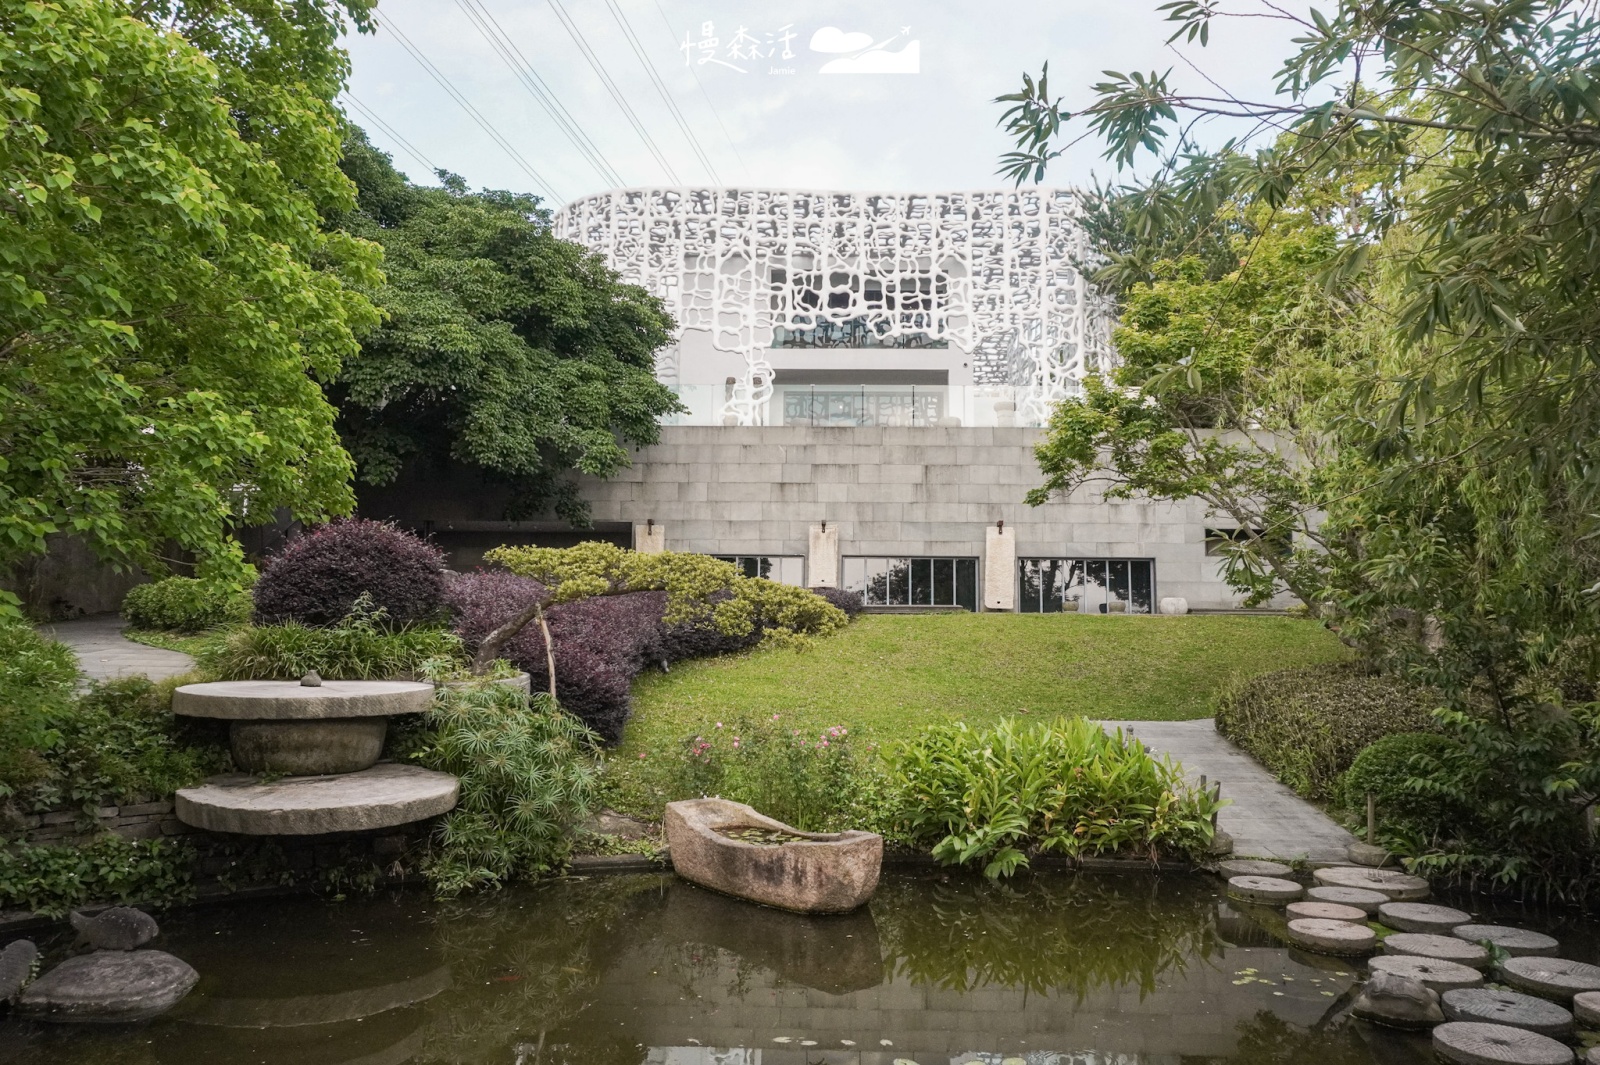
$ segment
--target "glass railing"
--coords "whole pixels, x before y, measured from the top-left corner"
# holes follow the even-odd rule
[[[1029,412],[1024,389],[1011,386],[879,385],[779,385],[774,388],[771,397],[755,409],[755,425],[803,425],[815,427],[1039,427],[1045,423],[1038,414]],[[670,385],[687,412],[662,419],[664,425],[740,425],[740,418],[728,412],[734,386],[719,383]]]

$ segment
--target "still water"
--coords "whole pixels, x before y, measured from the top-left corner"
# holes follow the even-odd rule
[[[657,874],[570,880],[512,889],[462,902],[439,903],[414,890],[337,904],[304,898],[203,907],[165,916],[159,946],[187,960],[202,975],[199,986],[177,1010],[147,1025],[107,1029],[0,1022],[0,1061],[20,1065],[577,1065],[967,1065],[1194,1065],[1229,1062],[1257,1065],[1399,1065],[1432,1061],[1426,1038],[1388,1032],[1348,1019],[1347,1006],[1360,966],[1284,947],[1271,933],[1272,910],[1236,911],[1211,877],[1041,874],[998,886],[960,875],[889,873],[869,907],[845,917],[807,918],[747,905]],[[1581,930],[1517,910],[1485,917],[1553,932],[1570,958],[1597,960]],[[69,944],[46,945],[56,961]]]

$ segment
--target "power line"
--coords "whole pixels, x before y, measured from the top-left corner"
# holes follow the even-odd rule
[[[430,175],[438,169],[432,162],[396,130],[382,119],[377,113],[346,90],[344,94],[348,102],[362,114],[365,118],[426,168]]]
[[[559,203],[564,201],[551,185],[469,101],[438,68],[434,66],[398,27],[391,18],[384,24],[408,52],[424,69],[474,120],[538,186],[542,187],[553,202]]]
[[[653,63],[644,50],[626,17],[615,0],[606,0],[607,5],[662,100],[715,185],[722,185],[721,180],[710,160],[661,78]]]
[[[725,139],[744,173],[747,180],[751,178],[751,173],[742,156],[723,122],[717,109],[710,95],[706,90],[692,64],[690,64],[689,69],[699,91],[704,99]],[[676,32],[659,0],[653,0],[656,9],[661,18],[663,25],[668,29],[669,35],[676,44]]]
[[[561,0],[550,0],[552,9],[601,81],[656,160],[661,166],[673,184],[682,185],[681,180],[608,74],[577,26],[565,9]]]
[[[512,71],[522,86],[539,104],[606,183],[613,188],[625,185],[616,171],[581,127],[486,7],[475,0],[456,0],[458,4],[483,36]]]

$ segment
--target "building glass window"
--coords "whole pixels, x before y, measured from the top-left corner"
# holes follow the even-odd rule
[[[1145,559],[1104,559],[1027,558],[1020,560],[1019,611],[1026,613],[1081,612],[1088,613],[1151,613],[1154,599],[1154,563]]]
[[[908,558],[851,556],[843,559],[843,588],[861,593],[867,606],[957,606],[977,611],[976,558]]]
[[[802,556],[744,556],[716,555],[718,560],[735,564],[743,576],[754,578],[764,578],[780,584],[799,586],[804,586],[804,560]]]

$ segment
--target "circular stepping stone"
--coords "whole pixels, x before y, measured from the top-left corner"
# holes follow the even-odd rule
[[[1457,963],[1409,955],[1382,955],[1368,960],[1368,967],[1373,972],[1386,972],[1418,980],[1431,989],[1441,994],[1453,989],[1481,987],[1484,982],[1484,975],[1477,970]]]
[[[1451,930],[1452,935],[1473,942],[1487,941],[1512,956],[1553,956],[1559,948],[1559,942],[1554,938],[1538,932],[1507,926],[1476,924],[1463,924]]]
[[[1600,1065],[1600,1046],[1593,1046],[1588,1051],[1584,1059],[1584,1065]]]
[[[1508,958],[1500,967],[1500,974],[1504,982],[1520,989],[1565,1003],[1572,1001],[1577,993],[1600,991],[1600,966],[1564,959],[1526,956]]]
[[[1574,1060],[1573,1051],[1550,1037],[1533,1032],[1498,1024],[1452,1021],[1438,1026],[1433,1032],[1433,1048],[1437,1057],[1454,1065],[1571,1065]]]
[[[1386,926],[1404,932],[1445,934],[1470,921],[1470,915],[1454,908],[1424,903],[1400,902],[1389,902],[1379,906],[1379,921]]]
[[[1297,901],[1289,904],[1286,908],[1286,915],[1291,920],[1305,919],[1326,920],[1365,924],[1367,917],[1366,912],[1356,907],[1327,902],[1309,901]]]
[[[1266,860],[1234,859],[1220,862],[1217,867],[1218,871],[1223,878],[1228,879],[1239,876],[1256,876],[1286,878],[1292,875],[1293,870],[1289,865]]]
[[[1354,907],[1363,910],[1368,916],[1375,916],[1380,905],[1388,900],[1388,896],[1378,892],[1366,889],[1317,885],[1307,889],[1305,897],[1311,901],[1332,903]]]
[[[1581,1023],[1590,1027],[1600,1027],[1600,991],[1581,992],[1574,996],[1573,1010],[1577,1020]]]
[[[1380,892],[1390,901],[1414,901],[1428,898],[1430,888],[1424,879],[1397,870],[1340,866],[1320,869],[1314,871],[1314,878],[1319,885],[1334,887],[1356,888]]]
[[[1512,991],[1478,988],[1450,990],[1442,995],[1442,1010],[1449,1020],[1501,1024],[1557,1038],[1568,1035],[1574,1028],[1573,1014],[1560,1006],[1537,997]]]
[[[1348,921],[1319,919],[1295,919],[1288,922],[1287,933],[1290,940],[1299,946],[1317,953],[1345,956],[1362,955],[1369,953],[1375,948],[1377,941],[1376,933],[1364,924],[1356,924]]]
[[[1300,884],[1284,879],[1259,876],[1235,876],[1228,880],[1227,892],[1229,896],[1245,901],[1277,905],[1297,900],[1304,894],[1304,889]]]
[[[1471,943],[1449,936],[1421,933],[1395,933],[1383,939],[1383,950],[1385,954],[1419,956],[1437,960],[1448,961],[1475,968],[1485,968],[1489,963],[1489,955],[1487,950],[1479,944]]]

